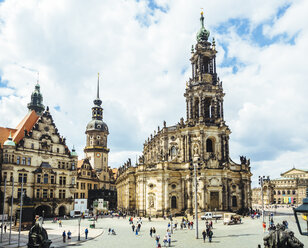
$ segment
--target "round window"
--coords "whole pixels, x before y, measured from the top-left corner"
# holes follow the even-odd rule
[[[174,189],[176,188],[176,184],[172,184],[171,188],[172,186],[172,189]]]

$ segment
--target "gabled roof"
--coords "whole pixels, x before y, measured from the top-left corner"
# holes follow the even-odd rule
[[[305,170],[294,168],[291,169],[283,173],[281,173],[281,177],[282,176],[290,174],[296,174],[294,173],[290,173],[292,172],[307,173],[308,173],[308,170]]]
[[[78,160],[77,164],[77,168],[81,168],[81,167],[83,163],[84,159],[80,160]]]
[[[16,144],[17,143],[24,137],[24,130],[27,130],[28,133],[33,127],[39,118],[39,117],[33,109],[32,111],[27,114],[24,118],[18,125],[16,128],[17,130],[14,135],[13,138],[13,140]]]

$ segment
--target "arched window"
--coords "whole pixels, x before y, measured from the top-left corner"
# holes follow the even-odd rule
[[[278,189],[278,195],[282,194],[281,193]]]
[[[196,99],[194,103],[194,112],[195,118],[199,118],[199,99]]]
[[[232,196],[232,207],[237,207],[237,197],[236,196]]]
[[[177,149],[173,146],[172,145],[171,152],[171,159],[174,159],[176,156],[176,152],[177,154],[176,150]]]
[[[274,195],[276,195],[276,191],[274,191]]]
[[[285,195],[285,191],[283,189],[282,194],[283,195]]]
[[[177,201],[176,196],[172,196],[171,201],[171,208],[177,208]]]
[[[213,141],[211,139],[207,139],[206,142],[206,152],[214,152],[213,145]]]

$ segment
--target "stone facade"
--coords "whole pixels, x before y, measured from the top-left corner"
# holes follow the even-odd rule
[[[5,213],[9,214],[11,204],[12,186],[14,181],[14,190],[13,194],[14,198],[13,211],[14,215],[18,206],[19,208],[22,183],[23,182],[24,199],[29,204],[35,208],[35,213],[40,215],[44,212],[45,217],[49,216],[69,214],[69,211],[73,209],[73,198],[76,187],[76,178],[77,174],[76,169],[78,158],[74,151],[71,152],[66,145],[65,138],[61,137],[51,115],[48,108],[44,111],[42,108],[42,96],[37,102],[36,97],[40,94],[38,83],[34,92],[31,98],[31,102],[28,106],[30,111],[17,127],[16,129],[10,129],[10,134],[6,141],[3,143],[1,151],[2,155],[1,177],[1,191],[4,192],[4,183],[6,179],[5,206]],[[0,128],[1,136],[4,139],[6,131],[5,128]]]
[[[168,214],[191,213],[194,208],[194,166],[197,165],[197,198],[199,210],[225,210],[236,211],[242,209],[246,209],[251,206],[251,182],[250,161],[242,156],[240,165],[234,162],[229,158],[229,136],[231,132],[224,120],[223,107],[223,92],[222,83],[217,76],[216,69],[216,55],[215,40],[208,42],[209,33],[204,27],[202,14],[201,17],[201,28],[197,35],[197,43],[191,52],[192,76],[187,83],[185,92],[186,104],[186,122],[182,117],[178,124],[168,127],[164,121],[163,127],[156,130],[144,144],[143,155],[139,158],[139,162],[136,167],[132,166],[130,160],[119,168],[116,182],[118,197],[118,208],[127,211],[135,211],[141,215],[164,215]]]
[[[298,205],[302,204],[303,200],[306,196],[306,189],[308,186],[308,171],[299,169],[293,168],[281,174],[281,177],[276,179],[270,180],[264,183],[263,188],[264,204],[270,204],[287,205],[291,204]],[[262,204],[261,199],[261,187],[253,189],[253,204]]]

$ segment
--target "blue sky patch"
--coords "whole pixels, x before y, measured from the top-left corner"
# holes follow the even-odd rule
[[[58,105],[54,107],[55,110],[59,112],[61,111],[61,109],[59,105]]]

